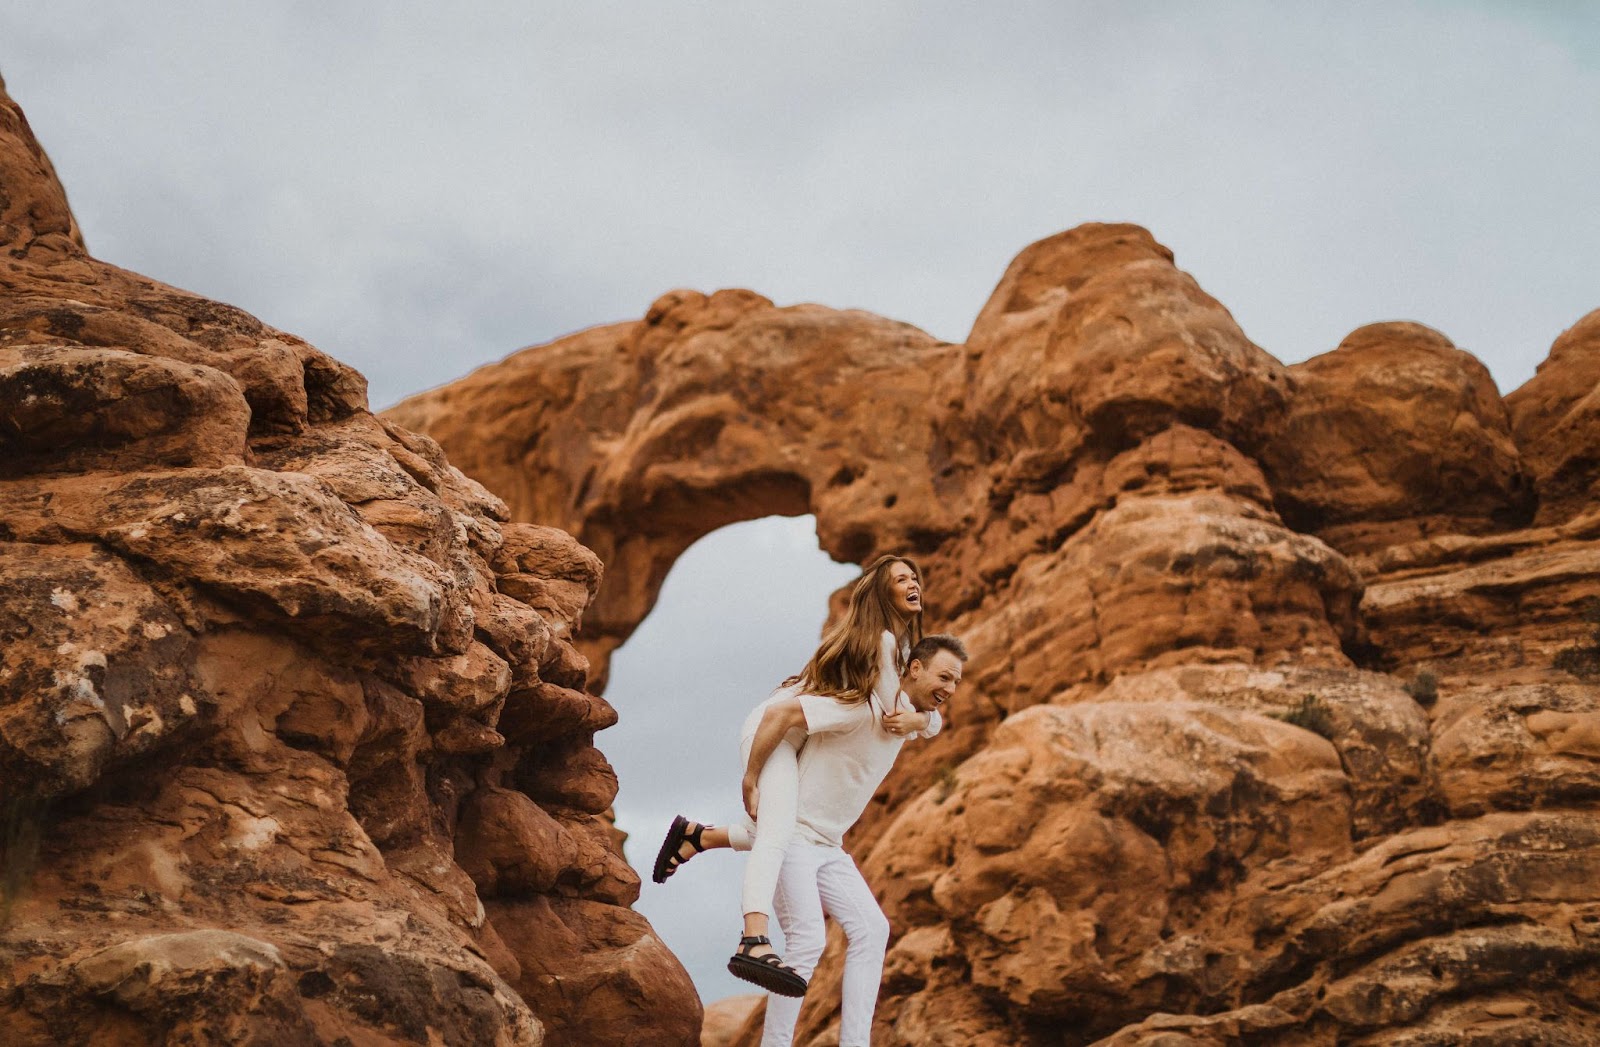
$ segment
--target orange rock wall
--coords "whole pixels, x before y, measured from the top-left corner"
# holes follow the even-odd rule
[[[436,438],[465,472],[505,498],[513,516],[568,529],[608,565],[580,644],[598,669],[648,611],[670,564],[693,541],[724,523],[774,513],[816,513],[822,546],[841,561],[908,552],[926,567],[930,624],[964,634],[976,654],[941,737],[908,750],[850,840],[894,925],[874,1043],[909,1045],[1591,1043],[1600,1040],[1600,822],[1595,818],[1600,690],[1554,667],[1560,653],[1590,642],[1581,607],[1600,593],[1597,312],[1564,334],[1534,381],[1502,400],[1483,366],[1436,331],[1409,322],[1365,326],[1326,355],[1287,368],[1258,347],[1143,229],[1089,224],[1029,246],[1008,269],[963,346],[864,313],[774,305],[747,291],[671,292],[640,321],[597,328],[522,352],[396,407],[387,417]],[[801,1044],[835,1043],[841,949],[833,941],[803,1010]],[[758,1012],[735,1041],[757,1043]]]
[[[696,1044],[701,1013],[686,974],[630,906],[639,891],[607,817],[617,779],[592,740],[616,714],[586,690],[587,664],[573,638],[601,579],[601,562],[563,531],[510,521],[504,503],[451,465],[435,442],[370,414],[361,375],[241,312],[119,269],[89,256],[50,165],[17,106],[0,90],[0,806],[0,1039],[9,1045],[414,1043],[535,1045]]]

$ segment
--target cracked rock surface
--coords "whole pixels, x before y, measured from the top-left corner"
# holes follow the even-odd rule
[[[593,741],[616,715],[586,689],[588,663],[573,644],[602,574],[600,561],[565,532],[510,520],[504,502],[450,464],[436,442],[370,414],[360,374],[238,310],[121,270],[89,255],[52,168],[19,109],[0,86],[0,1009],[7,1045],[258,1044],[683,1045],[697,1042],[701,1010],[686,974],[630,906],[639,892],[607,816],[617,779]]]

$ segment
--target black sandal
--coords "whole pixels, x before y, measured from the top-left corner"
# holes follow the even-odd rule
[[[803,997],[807,989],[807,980],[786,964],[774,952],[758,957],[751,956],[748,951],[755,946],[772,944],[766,936],[742,936],[738,950],[728,963],[727,968],[734,976],[751,983],[774,994],[789,997]]]
[[[656,858],[652,878],[655,883],[662,883],[694,855],[680,857],[679,852],[683,843],[688,842],[694,849],[694,853],[700,853],[706,850],[700,837],[707,827],[702,824],[692,833],[687,832],[689,821],[681,815],[675,817]]]

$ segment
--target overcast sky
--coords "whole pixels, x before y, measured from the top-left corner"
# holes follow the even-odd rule
[[[639,316],[667,288],[749,286],[779,301],[866,308],[959,342],[1010,258],[1029,242],[1088,220],[1134,221],[1151,229],[1261,346],[1289,363],[1329,349],[1357,325],[1406,318],[1436,326],[1487,363],[1505,392],[1525,381],[1559,332],[1599,303],[1600,5],[1585,2],[1185,3],[705,3],[169,2],[165,4],[0,0],[0,70],[59,169],[92,251],[115,263],[243,307],[363,370],[378,408],[515,350],[585,326]],[[625,721],[599,741],[621,772],[619,810],[636,864],[647,864],[667,808],[733,795],[734,756],[715,769],[691,746],[674,771],[664,757],[704,723],[732,740],[739,716],[813,644],[825,594],[851,572],[828,564],[802,520],[748,525],[713,536],[675,569],[653,617],[620,657],[611,694]],[[712,894],[732,908],[739,859],[717,856],[674,904],[642,902],[710,999],[732,985],[715,958],[693,958],[687,921]],[[715,674],[722,698],[702,698],[688,681]]]

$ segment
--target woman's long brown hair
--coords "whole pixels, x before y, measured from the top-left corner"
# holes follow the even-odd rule
[[[825,634],[820,645],[801,672],[783,681],[785,686],[798,685],[803,693],[833,697],[850,705],[867,701],[878,678],[881,634],[889,630],[900,642],[914,644],[922,638],[921,611],[904,620],[894,610],[891,594],[890,569],[897,562],[909,566],[921,584],[921,572],[913,561],[903,556],[885,555],[871,564],[852,588],[843,618]],[[897,653],[897,670],[904,671]]]

